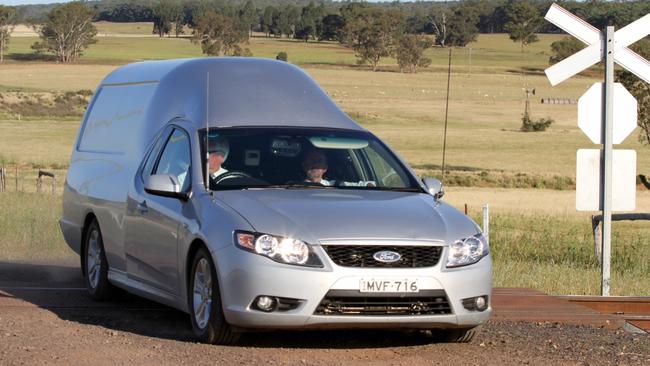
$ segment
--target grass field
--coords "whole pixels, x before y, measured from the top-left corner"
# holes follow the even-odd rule
[[[588,216],[562,211],[556,207],[540,212],[533,210],[521,213],[514,204],[492,206],[490,246],[494,262],[494,286],[534,287],[548,293],[561,294],[598,294],[600,287],[599,265],[593,251],[593,240]],[[57,223],[61,210],[61,197],[44,194],[22,193],[0,193],[0,252],[0,260],[46,260],[52,262],[75,262],[77,257],[64,243]],[[614,223],[614,228],[612,264],[612,295],[627,295],[650,296],[650,260],[647,255],[650,228],[643,224],[635,223]],[[475,202],[470,207],[470,215],[480,222],[479,203]],[[562,192],[537,190],[545,198],[552,199]],[[463,193],[457,190],[448,194],[450,202],[454,203]],[[518,191],[502,190],[501,195],[519,195]],[[650,195],[646,196],[645,204],[650,206]]]
[[[539,103],[539,98],[558,96],[576,98],[594,81],[587,78],[576,78],[560,88],[552,89],[541,76],[528,76],[524,79],[518,74],[485,74],[472,75],[454,74],[449,113],[447,164],[472,167],[479,169],[567,176],[575,176],[575,156],[577,148],[591,148],[595,147],[576,126],[577,105],[549,105]],[[443,139],[446,75],[437,73],[404,74],[389,72],[376,72],[343,68],[325,68],[309,66],[305,69],[317,80],[343,109],[369,129],[384,139],[417,168],[441,163]],[[9,160],[24,163],[47,161],[56,164],[66,164],[69,156],[69,145],[62,147],[57,144],[64,140],[70,142],[74,139],[79,120],[59,122],[17,121],[8,116],[0,124],[4,132],[0,138],[0,155]],[[47,87],[66,90],[94,89],[103,76],[112,70],[112,65],[62,65],[48,64],[38,68],[28,64],[14,64],[0,70],[0,85],[43,90]],[[539,117],[550,116],[557,121],[548,131],[541,133],[523,133],[518,131],[525,96],[520,87],[525,82],[537,88],[537,96],[532,105],[533,116]],[[650,174],[650,149],[639,145],[635,135],[628,138],[619,148],[638,149],[638,171]],[[29,144],[20,143],[24,138],[33,139],[42,134],[60,136],[62,140],[34,148]]]
[[[562,36],[541,35],[540,40],[521,53],[519,45],[509,40],[506,35],[481,35],[478,41],[463,49],[453,49],[447,152],[447,163],[451,171],[450,179],[511,179],[523,177],[537,181],[571,182],[575,174],[575,156],[577,148],[596,148],[576,126],[577,106],[540,104],[541,98],[578,98],[597,78],[589,76],[575,77],[556,87],[551,87],[542,72],[547,66],[550,43]],[[438,174],[442,154],[448,49],[431,49],[432,66],[417,74],[398,74],[394,59],[382,59],[380,73],[356,66],[354,52],[330,41],[321,43],[259,37],[252,37],[249,47],[255,56],[274,57],[280,51],[288,52],[290,61],[303,67],[349,115],[386,141],[421,174]],[[552,293],[595,294],[599,293],[599,268],[593,252],[593,241],[589,214],[575,212],[575,195],[570,183],[561,183],[558,190],[448,187],[445,199],[460,209],[468,203],[471,216],[480,221],[480,205],[489,201],[491,209],[492,252],[495,262],[495,285],[533,287]],[[0,260],[50,259],[57,260],[75,260],[64,244],[56,222],[60,214],[61,197],[34,193],[37,170],[43,168],[57,172],[59,193],[81,118],[36,118],[0,115],[0,163],[8,166],[9,192],[0,193]],[[187,39],[151,37],[149,23],[120,24],[98,23],[99,39],[85,54],[78,64],[63,65],[34,58],[29,47],[37,39],[29,36],[12,38],[7,62],[0,67],[0,93],[93,90],[105,75],[124,63],[140,60],[201,56],[200,47]],[[650,265],[646,254],[650,249],[650,227],[644,223],[618,223],[614,223],[613,293],[628,295],[650,295]],[[525,100],[524,87],[537,89],[531,103],[533,118],[550,117],[556,121],[547,132],[523,133],[518,131]],[[650,174],[650,148],[639,145],[635,134],[619,147],[638,150],[638,173]],[[638,191],[637,212],[650,212],[650,191]],[[15,193],[14,168],[18,165],[18,190],[23,193]]]

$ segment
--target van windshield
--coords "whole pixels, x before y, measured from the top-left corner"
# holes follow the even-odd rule
[[[202,143],[203,173],[209,165],[211,190],[262,188],[298,188],[391,190],[424,192],[413,176],[397,159],[391,151],[373,135],[367,132],[333,130],[325,129],[273,128],[215,128],[208,131],[206,140],[206,129],[200,131],[200,139]],[[208,162],[205,161],[207,145]]]

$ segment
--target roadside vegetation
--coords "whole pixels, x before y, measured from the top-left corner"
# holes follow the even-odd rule
[[[494,265],[494,285],[500,287],[518,287],[535,288],[550,294],[598,294],[600,289],[600,273],[598,261],[595,256],[589,216],[555,210],[551,212],[518,212],[517,206],[506,206],[493,207],[490,228],[491,235],[490,242]],[[0,195],[0,261],[22,261],[75,262],[79,259],[64,243],[58,224],[61,211],[62,200],[60,195],[52,196],[48,193],[19,193],[7,192]],[[646,254],[650,249],[650,229],[647,224],[615,222],[613,227],[612,282],[612,295],[650,296],[650,260]],[[477,222],[481,222],[480,212],[475,204],[470,210],[470,214]],[[538,190],[539,194],[550,199],[557,199],[552,192]],[[650,204],[650,196],[645,197],[646,204]],[[510,195],[506,189],[502,194]]]

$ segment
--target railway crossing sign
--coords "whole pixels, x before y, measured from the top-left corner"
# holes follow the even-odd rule
[[[602,209],[600,200],[602,185],[596,183],[600,181],[602,153],[600,149],[578,149],[577,154],[576,187],[576,208],[581,211],[597,211]],[[612,179],[612,190],[617,193],[612,196],[612,211],[632,211],[635,209],[636,197],[635,193],[636,189],[636,161],[637,155],[635,150],[629,150],[617,149],[613,151],[612,164],[613,168]]]
[[[594,83],[589,90],[578,99],[578,126],[591,140],[594,144],[604,144],[602,133],[602,117],[603,83]],[[637,126],[637,101],[625,88],[621,83],[614,83],[614,104],[613,106],[614,118],[613,144],[620,144]]]
[[[603,145],[601,150],[579,150],[576,174],[576,209],[584,210],[602,209],[602,251],[601,294],[609,297],[611,254],[611,215],[613,209],[626,210],[634,210],[635,192],[636,152],[613,151],[613,144],[619,143],[632,132],[636,123],[636,101],[626,95],[622,86],[616,87],[614,81],[614,66],[615,62],[650,84],[650,62],[626,47],[650,34],[650,13],[615,32],[613,27],[609,26],[602,32],[556,4],[552,4],[544,18],[585,43],[588,47],[544,70],[550,82],[554,86],[602,60],[605,64],[605,82],[596,84],[580,98],[578,113],[579,126],[595,143]],[[626,197],[625,193],[631,196],[631,200],[622,203],[621,199]],[[616,172],[616,183],[613,183],[614,168]],[[624,115],[615,117],[615,110]]]
[[[556,4],[552,4],[544,18],[589,46],[546,69],[545,72],[550,82],[554,86],[604,59],[604,38],[602,32]],[[613,48],[614,61],[646,82],[650,84],[650,62],[626,47],[650,34],[650,14],[648,14],[614,33]]]

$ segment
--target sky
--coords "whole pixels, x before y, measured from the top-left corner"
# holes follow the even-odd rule
[[[0,0],[0,5],[18,5],[37,4],[41,4],[58,3],[67,2],[71,0]]]
[[[0,5],[17,5],[38,4],[61,3],[68,2],[72,0],[0,0]],[[370,0],[370,2],[391,1],[393,0]]]
[[[0,0],[0,5],[17,5],[38,4],[61,3],[72,1],[70,0]],[[391,0],[370,0],[370,2],[389,1],[393,1]]]

